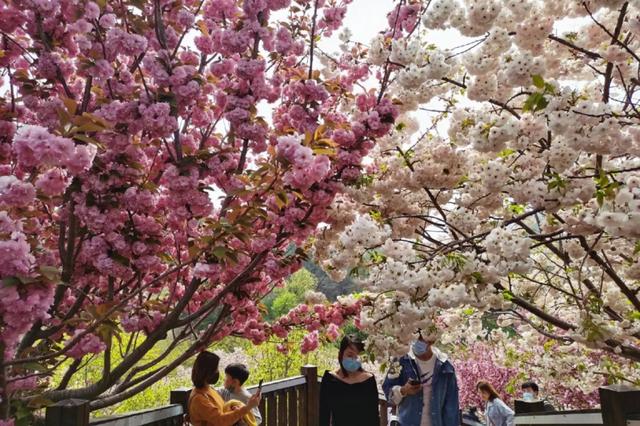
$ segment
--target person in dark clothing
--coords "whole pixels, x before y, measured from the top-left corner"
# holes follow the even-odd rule
[[[338,356],[339,368],[334,371],[326,371],[322,379],[320,390],[320,417],[319,426],[379,426],[380,422],[378,407],[379,396],[376,381],[373,375],[362,368],[359,356],[364,349],[363,343],[352,336],[345,336],[341,342]]]
[[[539,391],[539,387],[536,383],[532,381],[528,381],[521,385],[523,400],[528,402],[541,401],[544,403],[544,411],[549,412],[555,411],[554,406],[545,398],[540,398]]]

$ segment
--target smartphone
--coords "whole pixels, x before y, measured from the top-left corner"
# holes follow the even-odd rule
[[[262,390],[263,380],[262,378],[259,382],[258,388],[258,392],[261,392]]]

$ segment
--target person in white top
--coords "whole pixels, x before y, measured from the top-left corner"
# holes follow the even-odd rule
[[[406,355],[398,359],[387,374],[383,384],[383,389],[388,400],[398,407],[398,418],[401,426],[459,426],[460,420],[457,382],[453,366],[448,360],[446,355],[433,346],[435,339],[426,340],[420,336],[412,345],[411,351]]]

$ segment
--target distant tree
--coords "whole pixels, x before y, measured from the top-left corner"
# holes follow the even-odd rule
[[[317,281],[317,291],[322,293],[331,301],[335,301],[338,296],[352,293],[359,290],[359,286],[352,279],[348,277],[339,282],[333,281],[329,275],[318,265],[311,261],[304,262],[304,267],[314,276]]]
[[[318,282],[312,273],[305,269],[301,269],[289,277],[286,281],[284,286],[275,290],[264,299],[264,304],[268,311],[267,318],[274,319],[289,312],[292,308],[303,302],[308,291],[315,290]]]

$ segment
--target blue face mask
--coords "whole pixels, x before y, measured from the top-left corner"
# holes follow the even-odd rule
[[[429,344],[426,342],[422,340],[416,340],[412,345],[412,350],[415,356],[421,356],[423,355],[427,352],[429,348]]]
[[[523,395],[523,400],[525,401],[529,401],[529,402],[534,400],[534,396],[533,393],[529,392],[524,392]]]
[[[361,362],[356,358],[345,357],[342,361],[342,365],[344,369],[348,372],[352,373],[357,371],[361,369]]]

